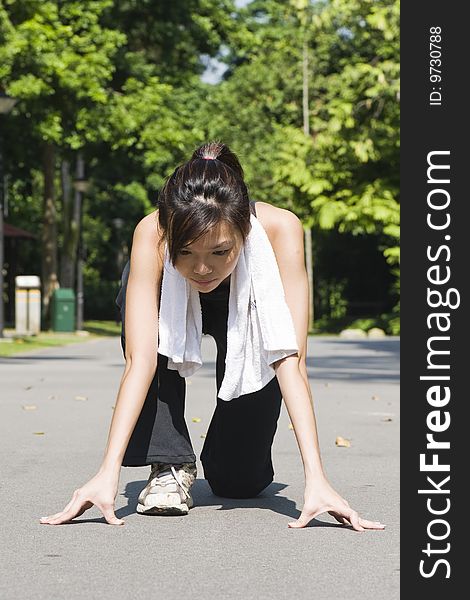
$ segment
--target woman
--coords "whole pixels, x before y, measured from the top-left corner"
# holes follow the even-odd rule
[[[202,316],[202,332],[213,336],[217,345],[217,392],[225,375],[225,359],[227,351],[227,307],[231,279],[250,230],[251,213],[256,216],[266,233],[275,256],[288,309],[292,317],[299,351],[273,363],[275,375],[261,390],[234,398],[229,403],[217,397],[217,406],[208,430],[201,456],[205,476],[214,494],[225,497],[245,498],[257,496],[273,479],[271,449],[283,397],[293,426],[302,458],[305,476],[304,506],[300,517],[289,527],[305,527],[315,516],[327,511],[343,524],[350,525],[356,530],[383,529],[385,525],[361,518],[329,484],[322,466],[306,363],[309,294],[304,260],[303,229],[300,221],[293,213],[262,202],[250,202],[239,161],[226,145],[214,141],[198,148],[188,162],[178,167],[167,180],[160,193],[158,210],[142,219],[135,228],[129,269],[123,274],[123,285],[118,299],[123,317],[122,347],[126,361],[102,464],[96,475],[74,493],[71,500],[61,512],[41,519],[41,524],[60,524],[75,518],[94,505],[98,507],[109,524],[124,524],[115,516],[114,507],[121,466],[152,465],[149,481],[139,496],[137,512],[149,514],[186,514],[193,504],[190,488],[196,476],[196,460],[184,418],[185,380],[176,370],[168,368],[168,358],[156,351],[160,341],[158,331],[164,262],[164,242],[173,266],[199,294]]]

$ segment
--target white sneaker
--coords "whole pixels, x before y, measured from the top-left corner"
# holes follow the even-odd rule
[[[189,491],[197,475],[196,463],[185,463],[176,465],[172,465],[163,463],[153,463],[151,473],[147,484],[138,497],[137,512],[141,514],[158,515],[183,515],[188,514],[189,510],[194,505],[192,497]]]

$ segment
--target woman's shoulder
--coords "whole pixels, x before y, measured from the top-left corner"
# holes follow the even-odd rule
[[[161,244],[163,239],[158,221],[158,209],[143,217],[135,226],[132,243],[132,247],[131,262],[133,253],[139,259],[145,258],[146,263],[149,259],[153,264],[156,257],[155,263],[157,267],[157,276],[161,276],[161,271],[163,267],[163,244]]]
[[[160,243],[162,239],[162,233],[158,221],[158,208],[141,219],[134,228],[134,239],[137,237],[141,239],[144,243],[150,243],[154,248],[156,243],[160,248]]]
[[[144,233],[148,233],[150,235],[154,234],[156,236],[158,233],[158,208],[141,219],[136,225],[135,230],[138,230]]]
[[[256,204],[256,209],[257,217],[267,234],[272,244],[279,237],[284,238],[290,234],[295,235],[302,226],[300,219],[292,212],[287,209],[280,208],[265,202],[259,201]]]

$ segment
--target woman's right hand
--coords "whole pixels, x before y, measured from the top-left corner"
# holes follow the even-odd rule
[[[40,519],[41,524],[59,525],[70,521],[76,517],[81,516],[83,513],[94,505],[101,511],[108,524],[115,525],[124,525],[124,520],[117,518],[114,511],[114,504],[118,486],[118,480],[107,475],[98,473],[83,486],[75,490],[69,503],[65,506],[63,510],[55,514]]]

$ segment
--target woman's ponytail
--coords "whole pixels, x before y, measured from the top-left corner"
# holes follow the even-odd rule
[[[194,151],[191,160],[217,160],[223,163],[232,169],[235,174],[242,179],[244,179],[244,171],[236,155],[229,149],[227,145],[220,141],[212,141],[202,145]]]

